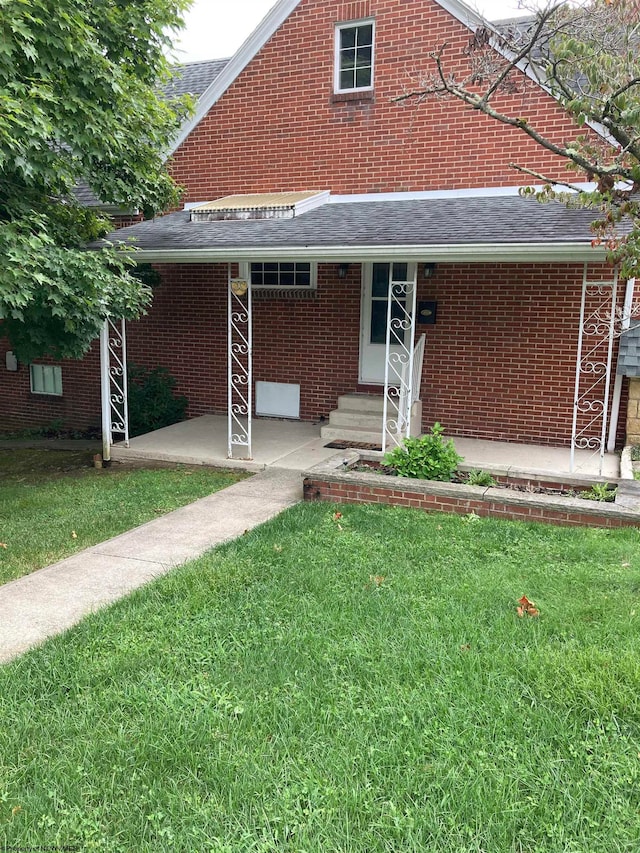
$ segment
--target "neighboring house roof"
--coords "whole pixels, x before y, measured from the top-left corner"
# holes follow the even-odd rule
[[[198,98],[207,90],[224,69],[230,60],[226,58],[186,63],[177,65],[173,68],[171,81],[164,87],[163,92],[166,98],[178,97],[188,94]]]
[[[393,257],[422,260],[513,261],[522,260],[537,261],[603,259],[604,253],[590,247],[593,236],[589,228],[594,212],[582,209],[568,209],[561,203],[540,204],[531,198],[489,195],[482,197],[454,197],[384,201],[334,201],[291,219],[193,222],[188,209],[117,231],[109,236],[113,243],[132,242],[140,251],[139,260],[183,262],[214,262],[220,260],[294,259],[363,261]]]

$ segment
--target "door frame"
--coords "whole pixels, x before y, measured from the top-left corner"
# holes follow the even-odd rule
[[[390,269],[389,276],[395,263],[407,264],[407,279],[416,281],[417,271],[417,263],[399,258],[393,259],[382,259],[370,262],[364,262],[361,266],[361,298],[359,344],[358,382],[363,385],[385,385],[386,341],[375,345],[369,342],[371,322],[373,269],[374,263],[387,264]],[[380,348],[375,354],[375,365],[368,372],[364,369],[367,364],[367,359],[371,357],[371,347]],[[396,348],[391,347],[392,351]],[[373,376],[378,378],[369,378]]]

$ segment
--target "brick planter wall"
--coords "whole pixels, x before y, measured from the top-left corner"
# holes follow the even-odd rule
[[[479,516],[525,521],[544,522],[567,526],[615,527],[640,526],[640,506],[636,509],[570,497],[513,491],[506,489],[388,477],[376,474],[349,470],[363,457],[357,452],[343,453],[305,473],[303,484],[305,500],[323,500],[341,503],[377,503],[415,508],[430,512],[440,512],[466,515],[473,513]],[[547,486],[587,489],[595,481],[572,478],[561,483],[553,482],[535,476],[519,482],[542,483]]]

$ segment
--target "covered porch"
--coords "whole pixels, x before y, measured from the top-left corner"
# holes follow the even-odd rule
[[[186,464],[199,464],[226,467],[237,467],[253,471],[274,467],[303,471],[339,453],[340,449],[328,447],[330,442],[320,437],[320,425],[286,420],[256,418],[253,422],[255,443],[252,460],[228,459],[227,417],[223,415],[208,415],[180,423],[131,439],[127,448],[122,442],[112,447],[112,459],[151,459]],[[454,437],[455,446],[467,465],[480,469],[530,473],[571,474],[571,449],[460,437]],[[599,477],[600,459],[589,450],[575,450],[573,475]],[[620,462],[617,453],[605,453],[602,477],[613,480],[619,478]]]
[[[614,343],[619,331],[620,291],[616,274],[603,265],[604,253],[591,246],[588,212],[538,204],[515,194],[424,193],[380,198],[329,198],[326,192],[272,210],[260,200],[221,200],[127,228],[113,236],[137,240],[139,260],[157,265],[163,277],[150,318],[132,339],[132,360],[167,364],[189,397],[191,421],[202,424],[202,440],[194,433],[178,461],[201,461],[308,468],[333,452],[312,429],[314,420],[334,426],[335,407],[345,395],[377,391],[384,402],[375,431],[398,442],[412,425],[413,403],[423,403],[422,430],[437,420],[459,438],[459,451],[473,466],[586,473],[591,466],[603,476],[618,476],[608,461],[615,446],[622,381],[614,375]],[[111,353],[107,328],[102,349],[104,435],[127,434],[125,326]],[[131,452],[166,454],[158,442],[181,443],[179,426],[131,440]],[[415,352],[427,339],[424,371]],[[281,395],[267,406],[258,393]],[[269,421],[260,414],[292,421]],[[302,267],[305,280],[294,278]]]

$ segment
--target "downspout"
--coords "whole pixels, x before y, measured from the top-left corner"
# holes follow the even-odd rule
[[[610,425],[608,437],[607,448],[607,452],[614,452],[615,447],[619,416],[623,377],[622,375],[616,374],[613,392]],[[635,278],[627,279],[621,327],[622,333],[630,327],[635,283]]]
[[[101,411],[102,433],[102,457],[103,463],[110,463],[110,453],[112,441],[111,422],[110,386],[109,373],[108,326],[108,322],[105,318],[100,334],[100,365],[101,387]]]

